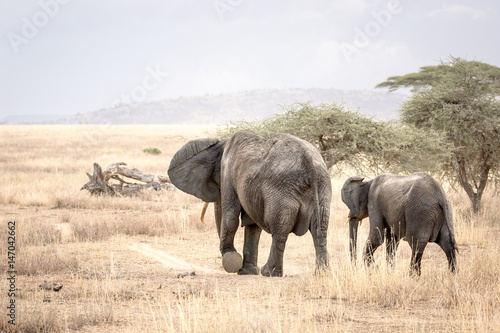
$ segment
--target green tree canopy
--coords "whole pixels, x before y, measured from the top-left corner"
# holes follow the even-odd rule
[[[401,107],[401,119],[404,124],[413,125],[430,133],[439,132],[444,133],[448,143],[452,145],[451,155],[447,162],[442,164],[443,170],[450,180],[459,184],[463,187],[470,199],[474,212],[478,212],[480,208],[482,195],[489,180],[494,179],[498,181],[500,174],[500,123],[499,78],[500,69],[494,66],[458,58],[453,58],[437,66],[425,67],[428,77],[434,78],[427,84],[427,88],[421,88],[421,80],[412,87],[420,89]],[[400,81],[392,87],[395,88],[410,85],[409,81]],[[419,74],[414,72],[403,77],[409,77]]]
[[[430,134],[411,125],[403,125],[375,120],[339,104],[327,104],[313,105],[309,103],[299,103],[284,107],[284,112],[263,120],[255,122],[244,122],[228,125],[216,134],[220,137],[228,137],[241,129],[250,129],[260,135],[267,136],[276,133],[289,133],[305,140],[316,146],[321,153],[328,167],[338,172],[353,168],[358,172],[364,174],[377,174],[383,172],[410,172],[422,170],[438,171],[445,158],[449,153],[448,147],[441,135],[437,131]]]
[[[420,68],[419,72],[398,76],[390,76],[387,80],[376,85],[376,88],[388,88],[390,92],[403,88],[411,88],[412,92],[417,92],[422,89],[432,87],[445,81],[453,74],[454,70],[449,62],[442,62],[441,64],[433,66],[424,66]],[[492,65],[477,61],[468,61],[456,58],[452,58],[451,62],[460,61],[461,65],[459,66],[466,66],[470,72],[480,76],[489,84],[491,89],[498,95],[500,92],[500,68]]]

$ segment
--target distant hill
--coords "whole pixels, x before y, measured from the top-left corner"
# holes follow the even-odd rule
[[[53,123],[59,120],[64,117],[64,115],[48,114],[44,114],[40,115],[10,115],[0,119],[0,124],[36,124]]]
[[[334,89],[260,89],[234,93],[178,98],[116,106],[112,108],[107,108],[76,115],[59,121],[59,123],[78,124],[199,124],[222,124],[232,121],[246,120],[251,121],[265,117],[282,111],[282,105],[311,101],[315,104],[324,103],[343,102],[350,107],[359,108],[362,113],[374,116],[380,119],[392,119],[397,117],[397,111],[405,96],[397,93],[388,93],[381,91],[346,91]]]
[[[79,114],[58,120],[41,121],[38,123],[83,124],[224,124],[230,121],[236,122],[243,120],[251,121],[263,118],[282,111],[282,105],[289,105],[294,103],[310,101],[314,104],[327,103],[343,103],[352,108],[359,108],[360,112],[381,119],[392,119],[397,117],[397,111],[404,99],[405,95],[380,91],[357,90],[353,91],[334,89],[261,89],[232,93],[189,97],[185,97],[117,106]],[[21,118],[19,123],[35,123]]]

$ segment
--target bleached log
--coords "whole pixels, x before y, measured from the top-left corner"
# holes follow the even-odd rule
[[[90,191],[94,195],[106,195],[133,196],[137,195],[140,191],[148,189],[161,190],[172,190],[176,187],[169,181],[168,177],[145,173],[137,169],[129,169],[125,167],[126,163],[120,162],[109,165],[103,172],[101,167],[95,162],[93,175],[86,173],[89,178],[89,182],[84,185],[81,190],[85,189]],[[144,182],[144,184],[132,183],[121,178],[120,176],[125,177]],[[119,184],[108,184],[111,179],[119,180]]]
[[[119,163],[114,163],[108,166],[104,172],[104,178],[107,182],[113,175],[117,174],[120,175],[147,183],[157,183],[161,184],[166,183],[171,183],[168,177],[164,176],[157,175],[145,173],[135,168],[134,169],[130,169],[123,167],[121,167],[127,163],[121,162],[117,162]]]

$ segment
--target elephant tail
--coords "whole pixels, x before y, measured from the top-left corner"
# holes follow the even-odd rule
[[[450,234],[450,242],[453,248],[453,252],[458,252],[458,247],[457,247],[454,234],[453,217],[452,209],[451,204],[447,198],[446,197],[444,193],[442,195],[442,203],[440,204],[443,210],[445,218],[445,223],[447,224]]]
[[[308,169],[309,180],[311,188],[313,195],[315,214],[312,215],[315,216],[315,220],[311,221],[316,224],[316,232],[318,237],[323,237],[322,228],[323,215],[320,206],[317,181],[316,172],[313,161],[312,156],[308,153],[306,153],[307,171]]]

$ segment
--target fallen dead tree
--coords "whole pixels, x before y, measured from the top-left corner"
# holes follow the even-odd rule
[[[94,163],[94,170],[92,175],[86,173],[89,179],[89,182],[82,186],[81,190],[88,190],[93,195],[130,196],[134,196],[143,190],[173,190],[175,187],[166,176],[155,175],[145,173],[136,169],[131,169],[124,167],[126,163],[120,162],[111,164],[103,171],[99,164]],[[144,182],[142,183],[132,183],[120,178],[125,177]],[[111,178],[120,182],[119,183],[111,184],[110,183]]]

